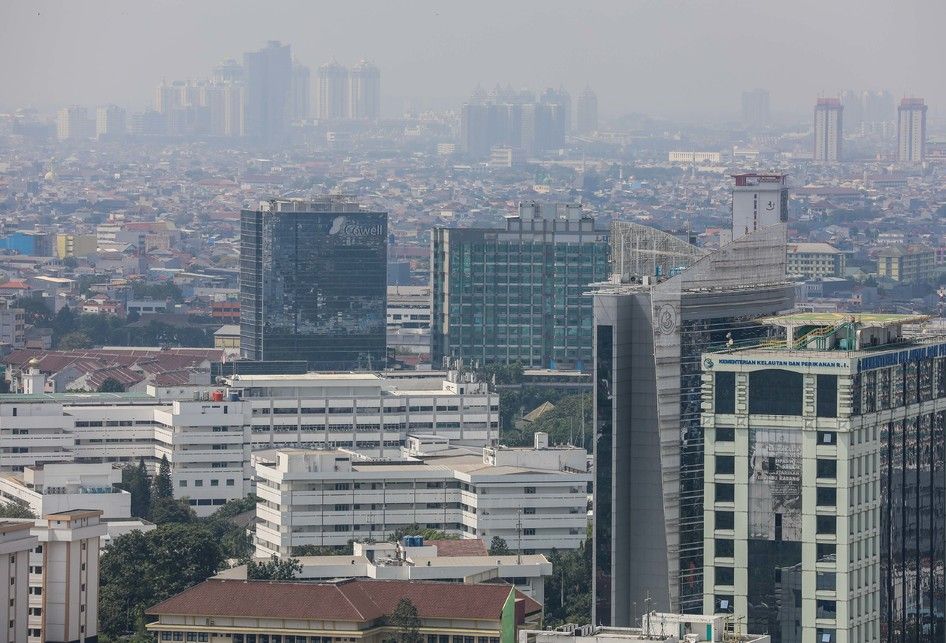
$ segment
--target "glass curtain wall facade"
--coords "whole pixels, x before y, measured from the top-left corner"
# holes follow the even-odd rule
[[[243,358],[253,360],[305,360],[312,370],[379,370],[384,368],[386,348],[386,269],[387,213],[362,211],[354,204],[337,201],[313,203],[274,202],[257,211],[243,211],[241,219],[241,353]]]
[[[747,630],[770,633],[773,643],[855,643],[875,641],[898,643],[946,640],[946,452],[946,344],[920,343],[912,347],[893,347],[873,353],[840,351],[805,357],[805,352],[753,351],[704,355],[703,403],[706,438],[705,584],[703,609],[746,617]]]
[[[607,278],[610,270],[608,232],[595,229],[593,219],[578,206],[554,204],[520,204],[519,215],[507,217],[505,230],[435,228],[432,252],[433,315],[432,356],[434,365],[440,367],[444,360],[460,358],[466,363],[520,363],[526,368],[590,370],[592,357],[592,299],[586,292],[591,283]]]
[[[736,346],[753,345],[768,336],[770,330],[755,321],[755,316],[685,320],[680,329],[680,469],[679,492],[680,515],[679,520],[679,610],[684,613],[702,613],[703,601],[703,571],[704,437],[701,423],[702,379],[702,352],[709,350],[723,350],[730,338]]]
[[[754,321],[759,317],[792,308],[793,288],[785,282],[785,227],[775,227],[754,232],[719,250],[702,257],[672,277],[654,284],[598,284],[594,292],[594,321],[599,338],[604,325],[612,330],[612,354],[596,353],[596,366],[610,359],[610,398],[602,395],[603,378],[596,378],[595,416],[600,424],[607,417],[611,432],[596,431],[596,462],[593,615],[596,624],[627,628],[648,599],[655,610],[689,613],[702,612],[704,565],[704,436],[701,422],[702,354],[707,348],[754,343],[771,332]],[[628,252],[621,266],[637,265]]]

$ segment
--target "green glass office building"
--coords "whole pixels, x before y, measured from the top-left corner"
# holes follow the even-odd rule
[[[519,204],[517,214],[506,216],[504,229],[435,228],[432,243],[433,326],[432,331],[432,361],[437,368],[447,359],[462,358],[465,364],[520,363],[526,368],[571,369],[586,370],[592,362],[592,298],[586,294],[589,284],[609,278],[609,231],[596,228],[594,218],[577,204],[543,204],[532,202]]]

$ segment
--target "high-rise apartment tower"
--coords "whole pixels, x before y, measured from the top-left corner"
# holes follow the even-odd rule
[[[839,98],[818,98],[814,113],[814,142],[813,157],[814,161],[835,162],[842,160],[843,121],[842,116],[844,108]]]
[[[922,163],[925,159],[926,135],[926,124],[927,106],[923,98],[903,98],[898,108],[898,153],[897,160],[902,163]]]

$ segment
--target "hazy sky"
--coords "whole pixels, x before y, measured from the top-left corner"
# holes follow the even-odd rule
[[[70,103],[93,105],[112,102],[137,110],[149,105],[158,81],[205,77],[215,63],[276,39],[290,43],[297,60],[314,68],[333,57],[347,65],[368,57],[382,68],[383,111],[396,114],[411,95],[441,105],[459,104],[478,82],[488,87],[498,83],[537,88],[563,84],[575,95],[588,83],[596,90],[603,115],[642,112],[654,115],[736,114],[741,90],[758,86],[770,89],[773,111],[808,113],[817,95],[833,95],[846,88],[881,87],[925,97],[933,112],[946,113],[946,38],[946,0],[618,0],[606,1],[444,0],[332,1],[112,0],[0,1],[0,110],[31,104],[46,110]]]

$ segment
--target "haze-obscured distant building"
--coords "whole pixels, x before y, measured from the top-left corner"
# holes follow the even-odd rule
[[[350,70],[349,79],[349,102],[350,118],[357,120],[366,120],[370,121],[377,120],[380,116],[380,88],[381,84],[380,71],[377,66],[363,59]]]
[[[328,198],[323,200],[279,199],[261,202],[257,210],[243,210],[241,217],[241,355],[250,360],[306,360],[311,368],[319,370],[381,369],[385,364],[387,213],[371,212],[344,198]]]
[[[246,136],[268,143],[280,141],[286,135],[291,106],[292,66],[290,47],[277,41],[269,41],[265,47],[257,51],[244,53],[243,61],[245,90],[244,97],[244,131]]]
[[[308,67],[298,63],[294,63],[292,69],[290,107],[290,121],[294,122],[308,119],[311,115],[311,105],[310,96],[311,92],[310,75],[310,71]]]
[[[598,127],[598,103],[597,96],[591,88],[586,86],[586,87],[579,96],[577,103],[577,116],[576,129],[578,133],[585,134],[597,131]]]
[[[721,162],[721,152],[678,151],[672,151],[668,153],[668,162],[673,163],[717,164]]]
[[[334,60],[319,67],[318,113],[319,120],[341,120],[347,118],[349,113],[348,102],[349,97],[348,70]]]
[[[526,156],[557,149],[564,145],[565,135],[569,129],[570,109],[570,98],[564,90],[546,90],[538,102],[532,92],[507,89],[498,89],[489,93],[479,91],[461,108],[461,147],[466,154],[475,158],[487,158],[494,147],[514,147],[522,149]]]
[[[922,163],[925,159],[927,106],[923,98],[903,98],[898,108],[898,148],[897,160],[902,163]]]
[[[769,93],[767,89],[756,89],[745,91],[742,94],[742,125],[749,128],[759,128],[767,126],[770,122]]]
[[[94,134],[95,128],[95,122],[89,118],[86,108],[81,106],[71,106],[60,109],[57,115],[57,138],[61,141],[74,141],[88,138]]]
[[[813,157],[814,161],[835,162],[842,160],[843,125],[842,113],[844,108],[839,98],[819,98],[816,103],[814,115],[814,144]]]
[[[123,137],[126,133],[127,129],[126,118],[126,113],[123,108],[113,105],[98,107],[96,111],[96,138],[113,140]]]

